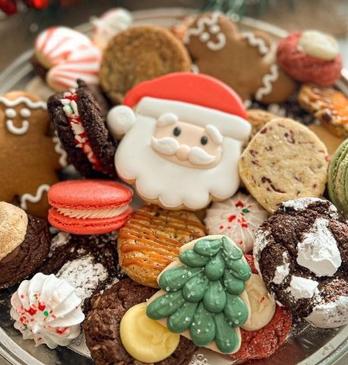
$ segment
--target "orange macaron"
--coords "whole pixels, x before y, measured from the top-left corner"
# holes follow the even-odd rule
[[[104,234],[121,228],[127,221],[132,211],[130,205],[133,195],[133,191],[128,187],[124,185],[113,181],[103,180],[70,180],[55,184],[50,189],[48,193],[48,199],[51,207],[49,211],[48,219],[51,225],[58,229],[69,233],[85,235],[96,234]]]

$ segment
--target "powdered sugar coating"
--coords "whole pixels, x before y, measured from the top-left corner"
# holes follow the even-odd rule
[[[337,246],[337,242],[332,233],[328,228],[329,222],[327,219],[317,218],[313,225],[313,228],[307,233],[302,241],[298,243],[297,248],[298,253],[297,256],[297,263],[302,266],[308,269],[318,276],[333,276],[341,265],[342,263],[341,256]]]
[[[290,273],[290,262],[289,264],[290,259],[288,254],[287,252],[283,252],[283,264],[276,267],[274,275],[272,282],[275,284],[280,285]]]
[[[100,283],[104,281],[108,278],[108,274],[107,270],[103,265],[99,263],[95,263],[92,256],[87,255],[81,258],[71,261],[67,262],[59,271],[57,275],[59,278],[67,280],[76,290],[77,295],[83,300],[89,298],[97,288]]]
[[[342,296],[337,297],[333,302],[324,303],[320,303],[315,306],[312,311],[305,319],[312,325],[316,327],[323,328],[334,328],[342,326],[348,323],[348,296]],[[319,295],[319,300],[322,299]]]

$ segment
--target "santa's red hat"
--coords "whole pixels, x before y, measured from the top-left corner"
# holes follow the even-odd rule
[[[136,113],[154,118],[158,118],[163,114],[170,112],[176,114],[179,120],[204,127],[209,124],[213,125],[220,131],[222,135],[243,141],[247,140],[250,134],[251,128],[250,124],[245,120],[246,116],[246,110],[240,98],[232,89],[222,82],[212,77],[206,75],[183,72],[184,73],[173,73],[148,81],[142,82],[129,91],[124,98],[124,105],[135,109]],[[120,111],[123,115],[123,121],[125,114],[125,110],[121,108]]]
[[[160,99],[173,100],[202,106],[246,118],[247,116],[245,108],[240,98],[232,89],[222,82],[212,77],[202,74],[196,74],[184,72],[172,73],[149,81],[145,81],[137,85],[127,93],[124,99],[124,104],[130,107],[134,107],[144,97],[150,97]]]

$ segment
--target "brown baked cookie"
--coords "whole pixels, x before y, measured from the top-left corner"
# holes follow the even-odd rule
[[[194,213],[186,211],[169,211],[153,205],[149,205],[137,210],[123,228],[119,231],[118,244],[118,251],[120,264],[123,271],[131,278],[140,284],[152,287],[158,287],[156,279],[160,272],[171,262],[176,258],[182,245],[195,239],[205,235],[205,230],[203,225]]]
[[[310,84],[306,84],[301,87],[298,97],[298,101],[304,109],[314,114],[315,117],[332,133],[336,136],[346,138],[348,137],[348,97],[340,91],[330,87],[320,87]]]
[[[124,279],[115,284],[100,295],[96,296],[92,301],[92,308],[84,323],[84,330],[86,338],[86,342],[92,357],[96,365],[116,364],[129,365],[143,364],[134,359],[127,353],[122,344],[120,337],[120,322],[127,310],[137,304],[144,302],[154,294],[156,290],[151,288],[142,286],[129,279]],[[184,365],[189,363],[196,349],[192,342],[182,336],[179,345],[173,354],[165,360],[155,363],[162,365]]]
[[[260,130],[264,127],[266,123],[267,123],[273,119],[278,117],[278,116],[274,114],[261,109],[250,109],[248,110],[247,111],[247,118],[248,122],[252,125],[252,132],[251,137],[252,137]]]
[[[2,171],[2,185],[0,195],[0,200],[17,204],[22,208],[35,215],[43,217],[47,216],[48,205],[46,193],[50,185],[58,181],[57,171],[66,164],[66,157],[65,152],[60,146],[58,140],[53,138],[45,102],[33,95],[22,91],[12,91],[0,97],[0,143],[2,147],[0,158],[0,163]]]
[[[295,84],[276,64],[275,47],[272,41],[266,34],[259,32],[248,32],[240,33],[235,25],[229,18],[215,12],[196,16],[195,20],[187,30],[184,39],[186,45],[192,58],[193,63],[197,65],[200,72],[213,76],[223,81],[230,86],[245,100],[255,99],[265,103],[275,103],[285,101],[294,92]]]
[[[157,26],[148,25],[132,27],[116,35],[109,43],[103,55],[100,71],[100,82],[103,89],[111,100],[115,103],[121,103],[126,92],[139,83],[143,81],[148,80],[173,72],[190,71],[191,67],[191,63],[190,58],[185,48],[179,40],[168,30]]]
[[[49,252],[50,242],[50,236],[47,222],[43,219],[27,215],[25,211],[11,204],[4,202],[0,202],[0,273],[0,289],[10,287],[18,283],[35,272],[46,258]]]
[[[327,180],[328,154],[326,147],[318,137],[305,126],[293,120],[284,118],[275,118],[264,126],[255,136],[244,151],[239,162],[239,171],[241,179],[252,196],[270,213],[274,212],[283,201],[304,197],[320,197],[324,192]]]

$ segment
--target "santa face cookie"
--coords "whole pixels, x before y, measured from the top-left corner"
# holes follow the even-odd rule
[[[41,101],[36,97],[27,93],[18,91],[8,93],[0,97],[0,143],[2,147],[0,158],[0,164],[3,172],[0,199],[9,202],[15,203],[32,214],[44,217],[47,215],[48,205],[46,193],[50,185],[58,181],[56,171],[66,164],[66,155],[55,138],[50,135],[50,125],[45,103]]]
[[[115,165],[119,176],[124,180],[135,185],[138,193],[145,201],[156,203],[168,209],[186,208],[192,210],[204,209],[211,200],[224,200],[234,194],[239,187],[238,162],[242,145],[248,139],[251,129],[250,124],[244,119],[246,115],[245,110],[238,96],[224,84],[207,76],[184,73],[175,73],[139,85],[130,91],[125,98],[125,106],[116,107],[109,112],[108,119],[109,130],[116,136],[125,135],[120,143],[115,156]],[[135,106],[134,112],[130,107]]]
[[[244,100],[254,99],[266,103],[275,103],[287,100],[294,90],[295,86],[294,82],[280,70],[276,63],[275,46],[266,34],[249,32],[240,33],[230,19],[217,12],[197,16],[185,33],[184,41],[193,61],[197,66],[200,72],[217,78],[232,87]]]

